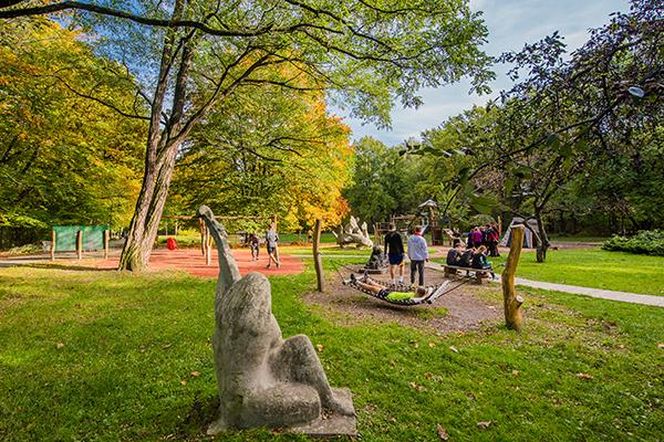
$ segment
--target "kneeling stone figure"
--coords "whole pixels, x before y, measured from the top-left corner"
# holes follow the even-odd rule
[[[218,247],[220,269],[215,298],[215,331],[213,337],[213,345],[220,403],[219,417],[208,429],[208,434],[215,434],[226,429],[263,426],[270,427],[285,427],[307,424],[321,417],[322,409],[346,416],[355,416],[349,390],[333,390],[330,386],[312,343],[306,335],[299,335],[283,340],[279,326],[271,311],[271,287],[266,277],[259,273],[250,273],[242,278],[227,242],[225,229],[215,219],[211,210],[205,206],[201,206],[198,213],[205,221]]]

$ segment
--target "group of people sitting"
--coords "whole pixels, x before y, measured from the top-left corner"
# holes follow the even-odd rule
[[[468,249],[473,248],[478,248],[483,246],[488,250],[489,256],[494,257],[500,256],[498,249],[498,244],[500,240],[500,232],[498,226],[495,224],[488,224],[484,226],[476,226],[468,233],[467,242],[466,244]]]
[[[447,265],[451,266],[464,267],[478,269],[484,269],[488,270],[494,280],[496,276],[492,270],[492,263],[487,258],[487,247],[484,245],[480,245],[476,248],[472,247],[465,248],[461,240],[455,239],[453,243],[453,246],[448,252],[446,260]]]

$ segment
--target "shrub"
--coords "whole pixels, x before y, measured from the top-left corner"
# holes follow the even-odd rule
[[[631,253],[658,256],[664,256],[664,230],[653,230],[651,231],[641,231],[636,235],[632,237],[614,236],[602,244],[602,249],[612,251],[623,251]]]

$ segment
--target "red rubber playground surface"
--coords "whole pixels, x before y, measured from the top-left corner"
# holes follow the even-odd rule
[[[178,249],[174,250],[162,249],[157,249],[152,252],[150,263],[150,270],[182,270],[199,277],[210,277],[217,278],[219,270],[217,252],[213,248],[210,266],[208,266],[199,249]],[[267,253],[262,249],[258,261],[252,261],[250,249],[234,249],[233,254],[242,275],[255,271],[268,276],[275,275],[298,274],[304,270],[304,264],[299,258],[280,253],[281,266],[278,270],[273,263],[270,269],[266,268],[268,262]],[[107,269],[112,268],[117,268],[119,258],[113,257],[106,260],[97,260],[93,263],[94,267]]]

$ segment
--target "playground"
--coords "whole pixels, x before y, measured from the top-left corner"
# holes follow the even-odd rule
[[[0,2],[0,342],[0,442],[129,441],[315,442],[663,441],[664,424],[664,202],[662,42],[662,1],[504,2],[433,0],[422,2],[206,2],[176,0],[169,2]]]
[[[179,248],[171,251],[165,248],[158,248],[152,252],[150,260],[150,271],[182,271],[196,277],[217,278],[219,271],[216,249],[211,251],[211,263],[207,266],[206,259],[201,254],[200,250],[195,248]],[[304,269],[304,264],[301,259],[287,254],[280,255],[281,264],[279,268],[273,265],[268,270],[266,253],[257,261],[253,261],[249,249],[234,249],[233,255],[243,275],[255,271],[268,275],[284,275],[301,273]],[[106,259],[92,255],[82,260],[77,260],[75,255],[59,256],[52,264],[58,266],[79,266],[102,270],[116,270],[118,266],[119,252],[115,252]],[[32,263],[45,263],[45,259],[33,259]]]

